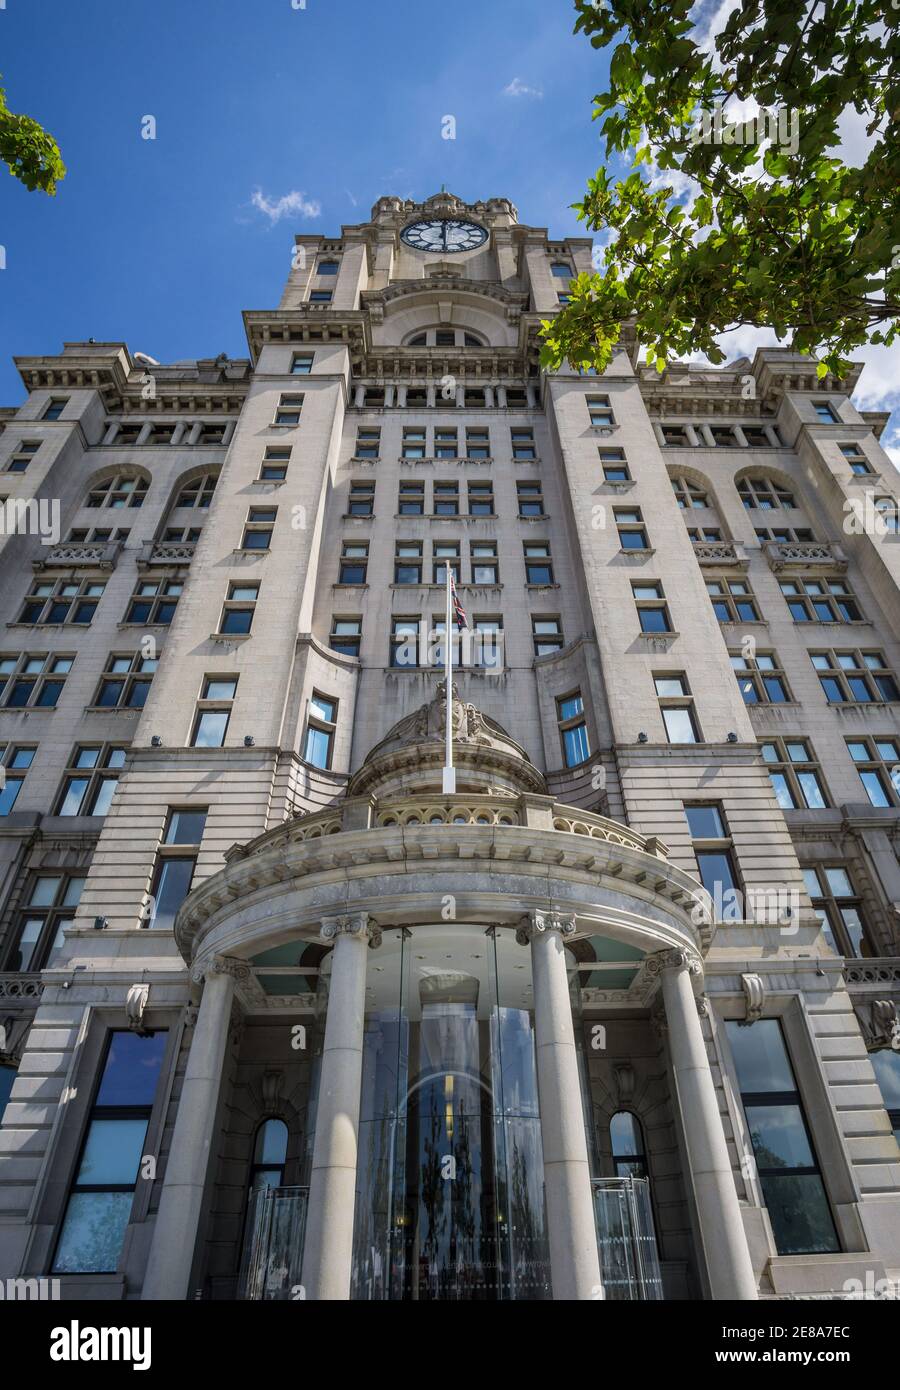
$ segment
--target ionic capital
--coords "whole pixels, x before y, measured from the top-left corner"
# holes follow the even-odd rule
[[[194,962],[190,972],[191,980],[195,983],[202,983],[215,975],[230,975],[236,982],[247,981],[251,975],[251,968],[248,962],[234,957],[217,955],[211,957],[207,956]]]
[[[521,919],[516,935],[517,942],[521,945],[527,945],[534,939],[550,932],[559,932],[562,937],[567,937],[576,933],[576,918],[574,913],[533,911]]]
[[[703,965],[701,956],[688,948],[677,947],[667,949],[648,955],[645,959],[646,970],[652,976],[660,976],[664,970],[687,970],[692,976],[703,977]]]
[[[344,935],[359,939],[367,940],[370,949],[376,949],[381,945],[382,937],[381,929],[372,921],[367,913],[362,912],[322,919],[320,927],[320,938],[327,943],[335,942],[339,936]]]

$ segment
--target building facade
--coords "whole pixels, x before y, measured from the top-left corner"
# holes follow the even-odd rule
[[[900,546],[897,473],[877,440],[887,417],[857,412],[849,380],[817,379],[814,362],[777,348],[719,369],[645,369],[628,334],[604,377],[540,368],[540,329],[591,262],[591,243],[523,225],[507,199],[467,204],[445,192],[419,204],[383,197],[365,224],[298,238],[280,305],[244,314],[250,354],[162,365],[117,343],[67,343],[58,356],[17,358],[28,399],[0,415],[2,498],[0,889],[0,1276],[59,1278],[63,1298],[518,1299],[847,1297],[900,1275]],[[457,791],[443,793],[447,566],[469,623],[457,633],[451,708]]]

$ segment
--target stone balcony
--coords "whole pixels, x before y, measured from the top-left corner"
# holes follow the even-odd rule
[[[693,547],[696,558],[701,566],[719,567],[728,566],[744,570],[748,568],[749,561],[741,545],[731,542],[712,542],[694,541]]]
[[[776,573],[792,570],[814,571],[819,570],[831,573],[847,571],[848,563],[843,551],[838,545],[822,542],[768,542],[763,547],[763,552],[771,569]]]
[[[115,569],[118,557],[123,545],[122,541],[113,542],[63,542],[49,548],[41,558],[31,561],[35,573],[54,568],[70,568],[83,566],[95,570],[111,571]]]
[[[190,564],[196,549],[196,542],[167,542],[145,541],[137,557],[137,567],[142,570],[153,566],[176,565]]]

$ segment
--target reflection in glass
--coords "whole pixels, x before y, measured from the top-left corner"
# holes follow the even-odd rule
[[[390,933],[369,966],[359,1154],[353,1297],[357,1299],[452,1300],[542,1299],[550,1296],[528,952],[515,944],[512,934],[457,926]]]

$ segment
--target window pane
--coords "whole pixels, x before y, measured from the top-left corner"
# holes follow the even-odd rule
[[[98,1119],[92,1121],[77,1177],[77,1185],[108,1186],[133,1185],[136,1180],[148,1122],[146,1118],[124,1119]]]
[[[579,725],[564,732],[564,740],[566,763],[568,767],[576,766],[584,762],[589,756],[589,749],[586,726]]]
[[[837,897],[854,897],[853,889],[846,871],[841,868],[825,868],[825,874],[830,892]]]
[[[90,809],[90,815],[95,816],[104,816],[108,813],[111,802],[117,786],[117,778],[111,777],[102,779],[99,784],[98,789]]]
[[[808,1139],[800,1107],[792,1104],[752,1105],[746,1107],[747,1119],[757,1162],[760,1168],[796,1168],[815,1167],[816,1163]]]
[[[97,1096],[97,1105],[152,1105],[166,1044],[166,1031],[152,1033],[143,1039],[136,1033],[128,1033],[118,1028],[111,1036],[101,1083]]]
[[[172,812],[165,840],[166,844],[199,844],[203,836],[207,815],[205,810],[180,810]]]
[[[196,861],[192,858],[173,858],[164,860],[158,879],[156,893],[156,909],[152,924],[154,928],[171,930],[179,907],[189,892]]]
[[[800,772],[797,776],[808,809],[825,809],[827,804],[816,774],[812,772]]]
[[[17,1073],[15,1067],[5,1066],[0,1066],[0,1121],[2,1119],[10,1094]]]
[[[686,814],[692,838],[697,839],[716,839],[724,837],[725,833],[719,808],[714,805],[694,805],[685,807]]]
[[[610,1124],[610,1135],[613,1155],[617,1158],[642,1155],[644,1151],[643,1140],[639,1123],[633,1114],[623,1111],[613,1115]]]
[[[729,1020],[726,1024],[727,1034],[734,1058],[741,1090],[746,1093],[791,1092],[795,1091],[795,1083],[778,1019],[762,1019],[748,1027]]]
[[[64,1224],[54,1264],[54,1272],[87,1272],[114,1273],[116,1269],[133,1201],[133,1192],[120,1193],[73,1193],[69,1200]]]
[[[288,1139],[288,1128],[282,1120],[270,1119],[263,1124],[257,1134],[254,1156],[254,1163],[271,1165],[279,1167],[285,1163]]]
[[[778,1251],[781,1255],[837,1252],[839,1246],[822,1181],[818,1174],[802,1175],[770,1176],[762,1179],[761,1184]]]
[[[222,747],[228,723],[228,711],[204,711],[199,717],[197,722],[194,741],[194,746],[201,747]]]
[[[796,809],[796,802],[792,791],[784,773],[770,771],[770,778],[779,806],[783,809]]]
[[[663,715],[668,738],[670,743],[696,743],[696,739],[689,709],[663,709]]]
[[[306,760],[314,766],[323,769],[327,769],[330,741],[330,735],[312,726],[308,728],[304,755]]]
[[[891,1049],[887,1049],[869,1054],[886,1107],[892,1109],[900,1109],[900,1053]]]

